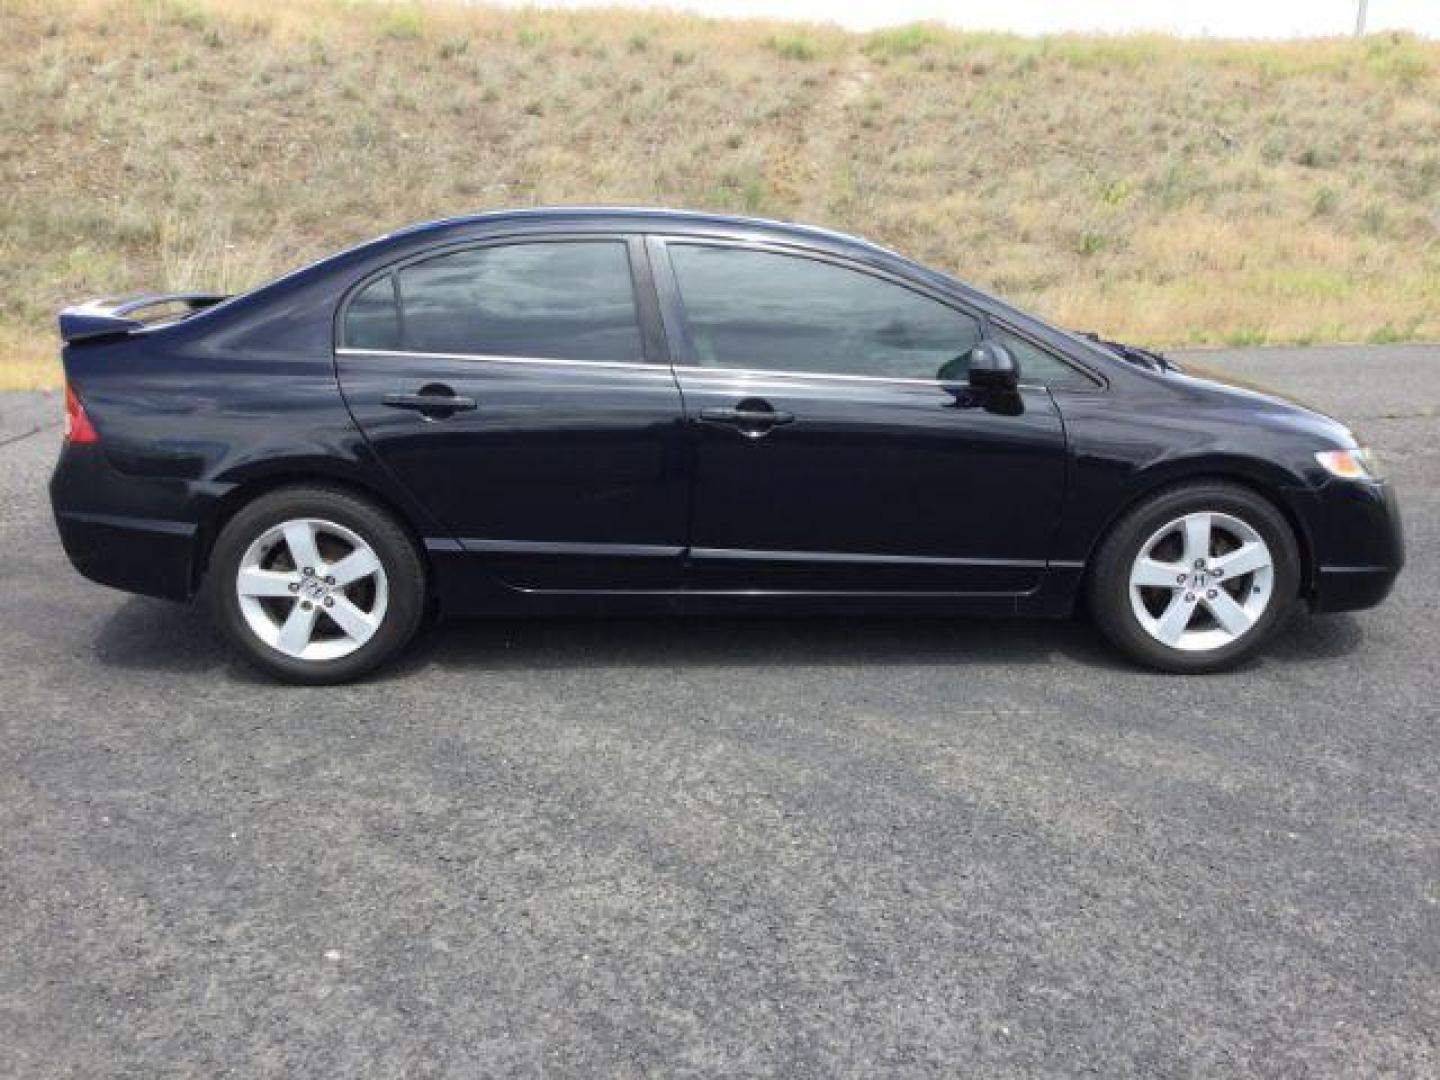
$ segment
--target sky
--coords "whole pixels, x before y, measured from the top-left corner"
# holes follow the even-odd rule
[[[1029,34],[1083,31],[1114,33],[1154,30],[1193,36],[1278,38],[1335,36],[1354,33],[1359,0],[663,0],[506,0],[517,6],[612,6],[674,8],[715,16],[768,17],[830,22],[861,30],[922,20],[943,22],[962,29],[998,30]],[[1368,0],[1367,30],[1405,29],[1440,38],[1440,0]]]

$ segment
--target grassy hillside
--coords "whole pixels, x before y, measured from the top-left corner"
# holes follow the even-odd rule
[[[154,287],[239,289],[332,250],[408,222],[464,211],[537,203],[644,203],[719,209],[791,218],[863,233],[1065,322],[1155,344],[1440,338],[1440,45],[1403,37],[1284,44],[1186,43],[1158,37],[1023,39],[916,27],[864,35],[799,24],[721,22],[616,10],[579,14],[308,0],[0,0],[0,384],[53,380],[53,311],[88,295]]]

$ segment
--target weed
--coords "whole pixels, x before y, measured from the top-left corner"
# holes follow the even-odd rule
[[[1407,170],[1404,180],[1404,185],[1412,197],[1423,199],[1433,195],[1440,186],[1440,156],[1432,154],[1419,161],[1412,170]]]
[[[382,25],[382,33],[385,38],[394,41],[411,41],[421,39],[424,34],[424,24],[419,7],[396,7],[388,11]]]
[[[1389,222],[1389,215],[1384,205],[1379,203],[1371,203],[1362,210],[1359,220],[1360,227],[1365,234],[1372,236],[1382,236],[1387,230]]]
[[[1306,168],[1319,169],[1332,168],[1339,160],[1339,155],[1333,146],[1315,144],[1304,148],[1296,157],[1296,163]]]
[[[788,35],[784,36],[772,36],[765,41],[766,46],[784,59],[800,61],[812,61],[818,57],[819,51],[816,45],[806,37],[799,35]]]
[[[470,37],[462,35],[456,35],[447,38],[441,42],[439,49],[439,55],[442,60],[448,60],[463,56],[469,51],[470,43]]]
[[[1373,36],[1366,40],[1366,67],[1373,76],[1383,81],[1394,81],[1406,86],[1414,86],[1431,72],[1430,56],[1423,52],[1414,36],[1400,33]]]
[[[1133,188],[1129,181],[1123,178],[1110,181],[1105,184],[1100,193],[1100,201],[1107,206],[1121,206],[1130,200],[1134,193]]]
[[[877,59],[890,59],[914,55],[928,48],[938,45],[942,39],[939,31],[929,25],[917,23],[896,28],[876,31],[868,35],[862,50],[868,55]]]
[[[1225,344],[1232,347],[1247,347],[1263,345],[1268,342],[1268,336],[1264,329],[1255,327],[1241,327],[1225,332],[1221,337],[1221,341]]]

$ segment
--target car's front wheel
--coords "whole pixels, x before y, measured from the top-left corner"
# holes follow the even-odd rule
[[[347,681],[371,671],[403,649],[420,625],[425,609],[425,567],[413,542],[391,515],[369,501],[342,490],[320,487],[294,487],[269,492],[240,509],[221,530],[210,559],[217,621],[223,633],[246,658],[268,672],[288,681],[319,684]]]
[[[1247,488],[1219,481],[1180,485],[1154,496],[1123,516],[1099,547],[1089,580],[1090,609],[1102,631],[1127,654],[1146,665],[1173,672],[1200,673],[1228,668],[1255,654],[1276,629],[1296,598],[1301,568],[1295,538],[1286,519],[1269,501]]]

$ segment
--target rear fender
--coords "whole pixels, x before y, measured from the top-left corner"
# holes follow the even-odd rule
[[[243,506],[266,493],[287,486],[314,485],[339,487],[376,503],[394,516],[423,554],[438,540],[450,540],[442,528],[404,488],[389,481],[388,474],[375,463],[332,456],[292,456],[236,465],[212,483],[204,485],[211,499],[200,519],[192,576],[192,591],[197,589],[208,567],[211,548],[224,525]],[[368,457],[368,448],[360,446],[359,453]]]

